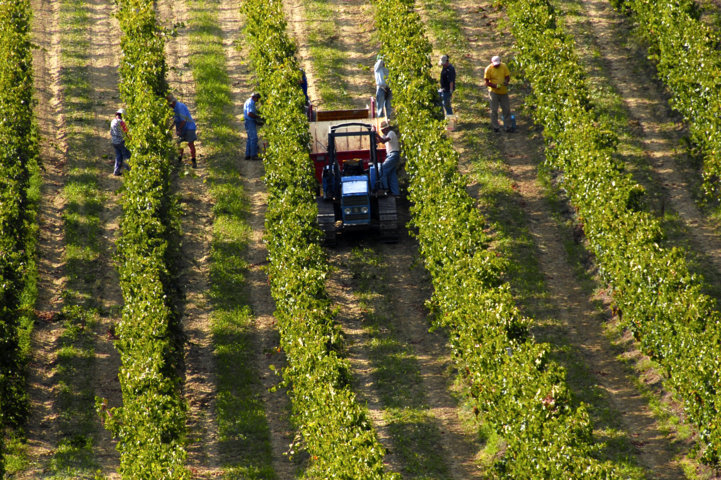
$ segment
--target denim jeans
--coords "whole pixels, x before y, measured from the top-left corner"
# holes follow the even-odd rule
[[[258,155],[258,142],[257,127],[255,121],[251,120],[245,120],[245,130],[246,128],[248,138],[247,139],[245,157],[254,157]]]
[[[115,158],[114,173],[120,173],[123,167],[123,161],[130,158],[130,153],[123,143],[117,144],[112,144],[114,148],[115,152]]]
[[[397,196],[400,194],[397,173],[397,169],[400,158],[400,154],[396,151],[389,154],[381,165],[381,173],[380,180],[382,188],[389,190],[391,194]]]
[[[392,106],[391,108],[392,93],[390,89],[386,90],[380,87],[377,87],[376,94],[376,104],[377,116],[382,116],[382,114],[385,110],[385,116],[389,119],[392,115]]]
[[[442,105],[445,111],[446,115],[453,115],[453,110],[451,104],[452,92],[449,90],[439,90],[441,98]]]

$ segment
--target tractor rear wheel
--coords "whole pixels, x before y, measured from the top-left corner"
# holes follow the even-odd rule
[[[396,198],[392,196],[378,198],[378,211],[380,235],[382,241],[389,243],[397,243],[399,238],[397,213]]]
[[[318,225],[323,234],[323,246],[335,246],[337,243],[337,234],[335,224],[335,209],[333,201],[328,201],[321,198],[317,198],[318,211],[317,220]]]

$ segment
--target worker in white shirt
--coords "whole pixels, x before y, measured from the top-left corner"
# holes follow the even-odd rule
[[[392,195],[397,197],[400,193],[397,173],[397,169],[400,159],[400,145],[398,135],[391,127],[387,120],[383,120],[380,126],[382,135],[376,134],[377,140],[385,144],[387,153],[385,161],[381,164],[381,173],[380,177],[381,187]]]

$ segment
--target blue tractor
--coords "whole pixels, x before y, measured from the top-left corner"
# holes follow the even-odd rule
[[[379,178],[386,149],[378,148],[375,133],[377,119],[371,119],[370,123],[358,122],[349,122],[337,123],[332,120],[324,122],[327,126],[327,143],[319,148],[315,145],[311,155],[316,165],[316,178],[319,182],[318,209],[318,225],[323,232],[325,245],[335,245],[339,233],[352,230],[374,230],[383,241],[391,243],[398,241],[396,198],[387,194],[381,187]],[[316,144],[322,143],[316,137]]]

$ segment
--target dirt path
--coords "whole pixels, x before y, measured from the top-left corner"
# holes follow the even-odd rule
[[[283,2],[286,19],[288,23],[289,34],[295,39],[297,44],[299,61],[301,66],[307,74],[308,80],[308,94],[312,103],[317,106],[320,96],[315,80],[316,76],[312,65],[309,42],[307,31],[308,26],[305,20],[305,9],[303,5],[303,0],[287,0]]]
[[[107,399],[109,407],[120,406],[122,397],[118,376],[120,357],[113,344],[114,325],[118,322],[123,302],[118,273],[113,263],[113,258],[122,210],[119,204],[121,183],[112,174],[112,154],[109,160],[104,160],[99,177],[99,188],[105,195],[105,205],[100,217],[104,228],[99,240],[103,254],[96,264],[92,287],[94,298],[98,299],[101,306],[96,329],[94,372],[96,396]],[[90,82],[92,86],[93,120],[93,136],[91,152],[105,152],[112,153],[108,137],[109,123],[114,111],[121,106],[118,91],[118,68],[120,60],[120,31],[118,23],[114,16],[114,3],[110,0],[94,0],[88,3],[91,10],[90,38],[94,39],[90,56],[92,63]],[[99,424],[96,452],[102,473],[110,478],[120,478],[116,473],[119,466],[119,454],[116,449],[116,443],[109,432]]]
[[[496,26],[502,17],[490,4],[484,3],[480,5],[466,0],[452,3],[459,19],[467,48],[465,57],[473,72],[463,72],[465,87],[469,92],[467,103],[458,108],[474,119],[466,136],[456,135],[456,142],[463,153],[460,164],[463,170],[474,171],[469,163],[477,153],[465,145],[467,136],[476,134],[487,137],[489,146],[494,146],[505,161],[508,173],[514,184],[518,202],[525,212],[527,227],[536,244],[538,264],[551,299],[552,309],[546,312],[533,305],[524,305],[539,322],[554,318],[564,331],[564,335],[583,359],[589,371],[593,372],[593,379],[617,413],[624,430],[630,438],[640,463],[651,471],[650,478],[661,479],[682,478],[683,474],[675,460],[677,449],[672,439],[660,431],[647,403],[636,390],[626,368],[616,360],[616,352],[602,333],[601,321],[592,301],[580,286],[564,250],[564,233],[555,222],[543,189],[537,178],[537,163],[542,156],[542,144],[532,130],[527,119],[519,115],[519,134],[497,134],[489,133],[485,93],[478,85],[491,55],[498,54],[508,58],[512,39],[509,35],[499,33]],[[512,109],[518,111],[523,100],[521,93],[512,93],[511,100]],[[476,118],[479,108],[481,121]]]
[[[354,379],[353,388],[360,402],[366,405],[369,417],[381,444],[386,448],[386,455],[383,461],[389,471],[400,473],[403,471],[403,459],[397,454],[389,426],[384,415],[384,407],[379,394],[374,386],[373,373],[375,367],[368,355],[368,351],[370,339],[363,324],[364,318],[364,313],[353,293],[353,283],[352,274],[347,267],[350,261],[352,246],[347,247],[330,252],[330,262],[336,269],[329,277],[326,287],[334,305],[340,308],[336,321],[340,323],[347,346],[346,357],[351,365]]]
[[[244,179],[244,191],[249,200],[248,216],[247,220],[251,231],[246,261],[250,266],[246,279],[246,293],[255,319],[254,344],[254,364],[261,377],[262,389],[261,395],[270,432],[273,470],[279,479],[294,479],[298,464],[286,454],[296,435],[290,421],[290,402],[285,388],[279,388],[280,378],[271,368],[279,373],[285,366],[284,356],[278,353],[279,339],[277,323],[274,317],[275,304],[271,296],[267,275],[263,268],[267,261],[267,249],[263,241],[265,214],[267,206],[267,194],[263,180],[264,170],[261,162],[239,160],[245,145],[238,145],[239,172]],[[238,6],[232,3],[221,6],[219,18],[224,34],[224,42],[229,77],[234,80],[231,88],[235,119],[234,128],[239,131],[243,130],[243,105],[255,83],[248,66],[246,52],[239,50],[235,44],[243,25]]]
[[[260,374],[263,388],[262,396],[265,407],[266,417],[270,429],[274,471],[279,479],[293,479],[298,465],[286,455],[296,436],[289,418],[291,405],[285,388],[278,388],[281,378],[271,370],[271,366],[279,373],[285,366],[285,358],[278,353],[279,339],[277,322],[274,316],[275,305],[270,293],[267,276],[263,267],[267,262],[267,250],[263,241],[265,213],[267,206],[267,194],[262,178],[264,172],[261,162],[245,162],[239,167],[245,180],[245,190],[250,200],[250,211],[249,224],[252,230],[247,260],[251,268],[247,274],[247,290],[249,297],[249,303],[255,317],[255,363]]]
[[[263,180],[264,170],[261,162],[244,162],[240,163],[240,171],[245,180],[244,185],[246,193],[250,201],[250,209],[248,221],[251,229],[251,237],[247,257],[250,268],[247,274],[247,290],[249,297],[249,303],[255,317],[255,363],[260,374],[263,387],[262,397],[265,405],[266,417],[270,428],[274,470],[279,479],[290,479],[295,477],[296,464],[287,455],[296,435],[289,419],[291,405],[285,388],[278,388],[281,378],[272,371],[271,366],[279,373],[285,366],[284,356],[278,354],[279,339],[277,322],[274,317],[275,305],[270,293],[268,280],[264,267],[267,263],[267,250],[263,242],[265,213],[267,206],[267,194]],[[247,94],[247,82],[240,88],[234,89],[235,104],[242,106],[242,102],[238,103],[241,94]],[[241,64],[235,58],[233,71],[241,70]],[[250,76],[246,66],[244,78],[249,80]],[[242,108],[238,109],[238,118],[242,117]]]
[[[458,404],[451,394],[451,380],[448,373],[452,368],[447,341],[440,332],[428,333],[429,325],[424,302],[431,296],[429,281],[421,266],[415,264],[418,255],[416,242],[406,233],[402,233],[399,244],[387,245],[357,236],[350,240],[342,239],[339,246],[329,251],[331,264],[336,268],[328,281],[328,290],[339,311],[337,320],[341,325],[347,345],[347,357],[351,364],[354,378],[354,389],[362,402],[366,403],[371,421],[387,451],[385,463],[389,470],[403,474],[405,478],[412,478],[413,467],[409,467],[399,450],[407,448],[423,448],[412,444],[414,440],[395,438],[393,430],[402,430],[397,418],[387,412],[390,407],[397,413],[405,407],[386,405],[376,383],[379,370],[384,368],[370,351],[378,342],[386,344],[389,334],[400,350],[411,352],[412,360],[407,361],[407,368],[418,368],[421,383],[418,387],[417,401],[426,407],[406,406],[409,410],[420,411],[429,423],[419,424],[417,428],[427,429],[430,434],[438,434],[438,443],[433,447],[446,467],[435,466],[440,470],[448,472],[442,478],[465,479],[482,478],[474,460],[480,448],[472,433],[462,427]],[[371,305],[365,306],[356,295],[357,282],[353,280],[357,272],[349,266],[353,261],[353,250],[365,244],[382,259],[383,265],[376,278],[381,282],[374,290],[383,293],[386,297],[370,300]],[[372,316],[381,319],[380,333],[371,334],[368,329],[368,309]],[[402,207],[403,224],[408,221],[408,207]],[[410,374],[405,370],[395,375]]]
[[[58,3],[47,0],[36,0],[32,2],[33,15],[33,41],[40,47],[34,50],[34,64],[36,91],[38,101],[37,116],[40,138],[40,155],[43,167],[43,186],[39,217],[38,266],[38,297],[36,306],[38,315],[32,338],[32,358],[29,365],[28,393],[30,400],[30,416],[27,430],[28,458],[33,459],[28,475],[17,478],[32,478],[39,475],[57,443],[57,432],[54,385],[53,378],[59,337],[63,329],[58,317],[62,304],[62,293],[66,280],[64,276],[64,233],[62,215],[64,200],[62,193],[64,182],[66,156],[68,147],[65,138],[65,120],[62,109],[59,56]]]
[[[430,297],[432,289],[428,275],[417,262],[419,256],[417,243],[405,233],[402,237],[403,241],[396,245],[384,245],[381,252],[388,265],[386,269],[388,294],[393,306],[393,320],[401,342],[412,346],[419,367],[431,418],[435,421],[441,436],[441,444],[437,446],[448,465],[451,478],[458,479],[483,479],[482,473],[475,463],[476,456],[481,447],[474,433],[462,425],[458,402],[451,394],[453,365],[447,339],[442,332],[428,332],[430,326],[425,303]],[[404,218],[404,224],[410,219]]]
[[[285,0],[284,5],[290,31],[298,43],[300,61],[307,74],[309,85],[309,95],[313,104],[324,109],[324,99],[320,97],[324,82],[332,84],[334,90],[341,91],[338,95],[341,105],[333,105],[332,108],[364,108],[375,93],[375,82],[372,68],[378,51],[378,46],[372,39],[371,34],[373,30],[372,9],[371,3],[363,0],[330,0],[327,5],[333,12],[334,17],[316,21],[308,20],[308,1],[304,5],[304,0]],[[311,50],[315,44],[323,44],[329,56],[336,59],[327,72],[321,73],[311,60],[312,56]],[[334,22],[333,37],[315,40],[311,39],[312,32],[318,30],[319,22]]]
[[[180,283],[185,300],[180,307],[180,319],[185,336],[184,379],[184,396],[189,406],[187,419],[188,441],[188,465],[195,478],[215,478],[223,474],[219,453],[218,428],[216,418],[217,381],[214,361],[211,325],[211,305],[208,297],[210,245],[212,234],[212,198],[207,189],[208,169],[204,160],[202,128],[198,128],[199,138],[196,142],[198,169],[191,169],[189,148],[184,144],[183,160],[175,184],[182,214],[181,225],[182,230]],[[186,104],[191,112],[196,112],[195,97],[195,85],[190,67],[189,28],[190,20],[187,2],[160,1],[157,5],[159,20],[168,29],[179,23],[177,35],[166,37],[166,60],[168,64],[168,79],[171,90],[178,100]]]
[[[93,43],[90,55],[94,62],[88,73],[88,82],[91,87],[92,118],[86,143],[88,151],[72,153],[68,139],[67,108],[64,104],[61,74],[61,59],[60,2],[34,2],[34,40],[40,47],[35,52],[36,90],[39,102],[36,113],[40,130],[41,156],[45,168],[40,220],[38,321],[33,337],[33,358],[30,365],[29,392],[31,403],[31,415],[28,425],[28,456],[31,468],[17,478],[35,478],[45,469],[60,439],[59,420],[60,413],[57,409],[58,387],[55,371],[60,338],[65,328],[58,313],[63,307],[63,294],[67,280],[64,273],[65,245],[63,217],[64,203],[63,189],[66,179],[68,161],[72,155],[87,156],[95,153],[101,158],[110,147],[107,137],[108,122],[117,106],[117,68],[119,45],[112,22],[112,3],[99,0],[87,4],[90,14],[88,35],[101,41]],[[117,222],[120,212],[117,202],[118,179],[112,177],[112,163],[98,176],[98,186],[106,200],[106,206],[100,215],[101,233],[97,239],[99,256],[82,275],[83,293],[95,298],[100,308],[93,334],[95,355],[90,372],[82,372],[95,378],[95,394],[109,399],[111,407],[120,403],[120,392],[117,376],[119,358],[107,334],[109,326],[116,320],[122,302],[116,272],[112,265]],[[120,462],[110,434],[104,430],[97,418],[94,441],[95,464],[111,479]]]
[[[626,20],[615,12],[607,1],[585,0],[581,3],[586,13],[581,27],[591,31],[603,59],[605,76],[621,97],[630,122],[637,127],[638,134],[635,139],[641,146],[648,162],[652,166],[655,183],[663,186],[664,197],[674,211],[678,213],[690,238],[692,247],[703,256],[703,261],[710,263],[717,272],[721,272],[721,240],[718,226],[713,224],[699,211],[691,194],[688,167],[689,160],[681,151],[682,140],[686,134],[685,129],[680,129],[678,124],[669,118],[670,111],[666,95],[655,80],[655,73],[648,63],[644,52],[632,49],[623,39],[630,37],[631,32]]]

